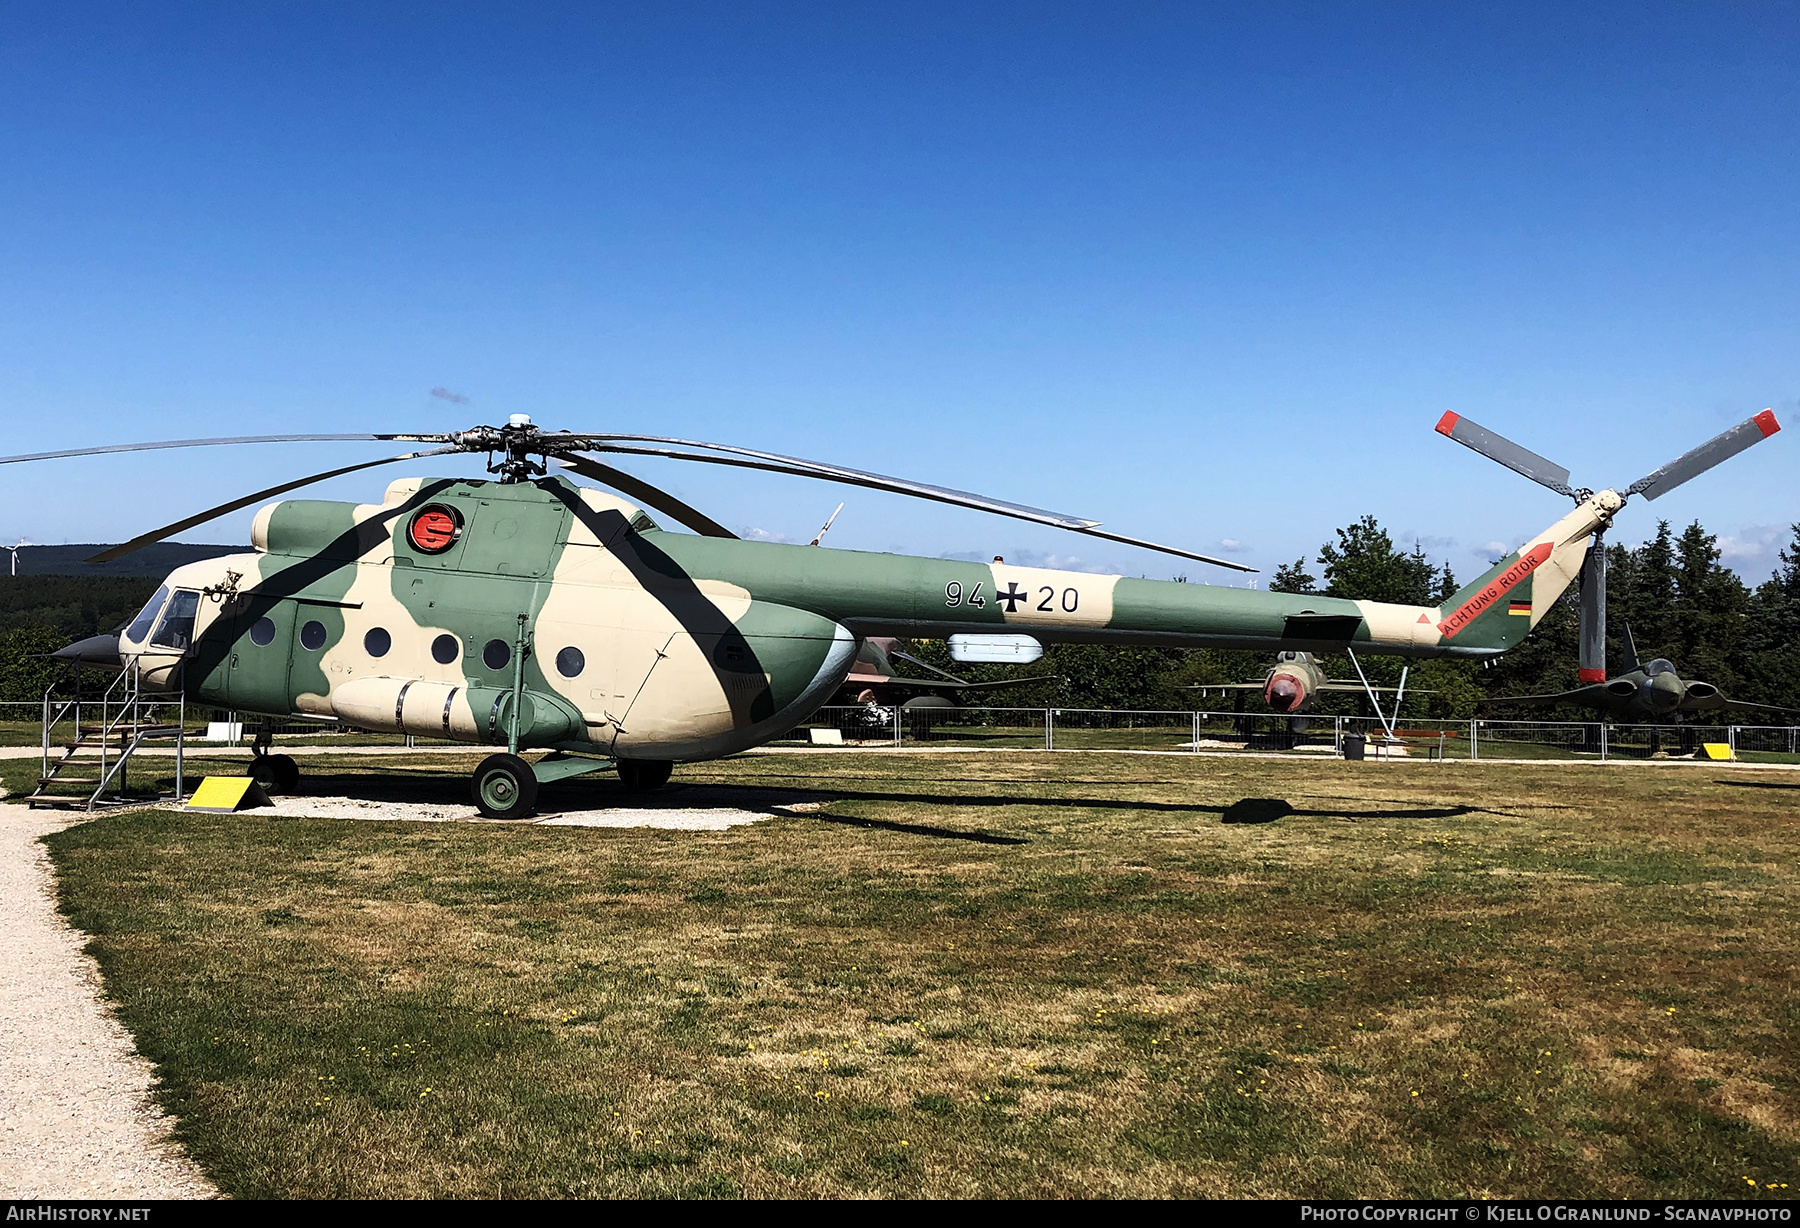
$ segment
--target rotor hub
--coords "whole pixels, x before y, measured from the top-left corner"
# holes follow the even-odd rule
[[[488,452],[491,458],[486,471],[499,474],[501,484],[516,484],[548,473],[547,466],[531,459],[535,455],[544,455],[539,430],[526,414],[514,414],[503,427],[480,426],[452,434],[451,438],[458,447],[471,452]],[[497,453],[499,460],[491,459]]]

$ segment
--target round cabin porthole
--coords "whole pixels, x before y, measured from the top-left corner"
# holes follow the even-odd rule
[[[391,648],[391,634],[382,627],[371,628],[365,635],[364,640],[365,650],[370,657],[377,658],[385,656]]]
[[[505,668],[511,657],[511,649],[505,641],[498,639],[492,639],[484,646],[483,655],[484,664],[491,670],[497,671]]]
[[[249,637],[254,645],[265,646],[272,642],[277,631],[273,620],[266,616],[258,619],[252,626],[249,632]]]
[[[436,554],[448,550],[459,538],[463,524],[461,515],[455,508],[442,504],[430,504],[414,514],[407,526],[407,539],[415,549],[428,554]]]
[[[449,634],[440,634],[432,643],[432,653],[434,660],[441,664],[450,664],[456,660],[459,650],[459,642],[457,638]]]
[[[569,646],[560,650],[555,659],[558,672],[567,679],[577,677],[585,667],[585,659],[583,654],[577,647]]]
[[[302,645],[306,650],[317,650],[323,647],[326,641],[327,635],[325,626],[317,620],[310,620],[302,627],[300,637]]]

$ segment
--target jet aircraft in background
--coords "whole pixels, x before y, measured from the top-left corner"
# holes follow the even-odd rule
[[[1370,686],[1359,680],[1330,679],[1311,653],[1302,651],[1283,651],[1261,681],[1222,684],[1218,683],[1199,684],[1195,686],[1203,698],[1211,691],[1234,692],[1239,711],[1247,693],[1260,691],[1266,704],[1276,713],[1296,715],[1312,710],[1320,694],[1330,692],[1380,693],[1397,691],[1394,687]]]
[[[1653,721],[1726,708],[1791,714],[1796,709],[1727,699],[1716,685],[1704,681],[1683,679],[1670,661],[1660,657],[1641,664],[1628,626],[1625,635],[1627,654],[1631,662],[1629,670],[1614,677],[1556,694],[1489,697],[1484,703],[1572,704],[1589,708],[1623,719]]]

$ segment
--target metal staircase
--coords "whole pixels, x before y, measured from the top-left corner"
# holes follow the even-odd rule
[[[42,767],[37,787],[28,800],[31,808],[78,808],[90,811],[101,805],[123,803],[127,798],[129,764],[134,754],[148,743],[173,744],[175,751],[175,800],[184,794],[185,696],[144,692],[135,661],[98,698],[88,697],[60,698],[47,691],[44,699],[42,727]],[[176,708],[176,723],[157,720],[158,711]],[[53,748],[61,749],[53,762]],[[110,789],[111,802],[103,799]]]

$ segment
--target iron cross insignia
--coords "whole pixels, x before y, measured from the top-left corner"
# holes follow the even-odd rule
[[[997,600],[1006,602],[1006,613],[1016,612],[1016,606],[1027,598],[1027,592],[1018,588],[1017,582],[1009,582],[1005,592],[996,593]]]

